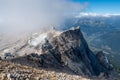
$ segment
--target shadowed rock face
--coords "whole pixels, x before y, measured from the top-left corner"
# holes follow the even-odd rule
[[[108,69],[104,67],[106,66],[101,65],[101,64],[100,60],[96,56],[89,48],[81,32],[79,27],[76,27],[76,28],[68,30],[63,32],[59,35],[55,37],[49,39],[45,41],[40,48],[41,48],[42,52],[43,53],[39,55],[39,54],[32,53],[32,54],[10,60],[13,62],[16,62],[22,64],[32,66],[45,67],[50,68],[48,67],[63,69],[67,69],[74,72],[75,73],[81,75],[87,75],[91,76],[94,75],[98,75],[102,72],[106,72],[107,70]]]
[[[99,51],[96,55],[97,58],[102,66],[104,66],[104,68],[106,68],[108,70],[112,70],[113,68],[112,64],[109,63],[109,61],[105,55],[106,54],[102,51]]]

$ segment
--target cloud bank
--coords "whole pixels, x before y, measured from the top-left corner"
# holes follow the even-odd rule
[[[90,13],[85,13],[81,12],[79,15],[75,16],[76,18],[85,17],[107,17],[116,16],[120,16],[120,14],[112,14],[108,13],[104,14],[93,13],[89,12]]]
[[[37,29],[48,28],[51,26],[58,24],[64,20],[66,18],[73,16],[77,13],[78,13],[86,7],[86,4],[75,3],[69,0],[0,0],[0,32],[7,32],[13,33],[20,32],[29,31]]]

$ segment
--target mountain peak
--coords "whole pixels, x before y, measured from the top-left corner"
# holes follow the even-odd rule
[[[99,75],[101,73],[105,73],[103,74],[108,75],[109,71],[112,71],[105,67],[111,65],[105,60],[101,61],[101,56],[96,56],[89,48],[87,43],[82,34],[80,30],[80,27],[75,27],[68,30],[61,32],[59,35],[50,37],[51,38],[46,37],[42,39],[37,37],[38,41],[40,40],[41,41],[45,39],[45,41],[41,43],[41,42],[36,45],[38,46],[31,46],[29,43],[24,46],[20,46],[23,48],[19,48],[19,50],[15,52],[21,53],[21,49],[22,51],[22,53],[27,54],[22,56],[17,56],[14,58],[8,58],[7,60],[18,64],[18,63],[23,65],[30,66],[37,68],[39,67],[44,68],[48,68],[48,69],[52,68],[54,70],[66,70],[72,73],[80,75],[95,76]],[[11,55],[7,55],[6,57],[11,57]],[[26,50],[30,50],[28,52],[24,51]],[[104,63],[108,63],[107,64],[103,66]],[[32,41],[37,41],[35,40],[34,40]],[[37,52],[35,51],[36,49],[37,51]],[[41,35],[43,35],[42,33]]]

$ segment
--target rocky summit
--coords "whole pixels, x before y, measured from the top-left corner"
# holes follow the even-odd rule
[[[90,49],[80,30],[80,27],[76,27],[62,32],[60,32],[53,30],[50,32],[48,32],[44,35],[43,33],[41,38],[41,35],[28,40],[27,42],[18,49],[16,50],[19,50],[14,52],[18,53],[23,52],[22,55],[24,52],[24,55],[20,56],[13,55],[11,52],[5,54],[8,54],[3,57],[11,57],[9,58],[1,58],[1,60],[7,62],[21,65],[22,66],[26,66],[38,69],[39,70],[44,69],[48,71],[53,71],[71,74],[74,75],[91,77],[94,76],[98,76],[102,74],[107,77],[109,77],[110,74],[111,76],[111,72],[114,72],[112,64],[111,64],[103,52],[101,51],[96,54],[93,53]],[[9,70],[8,69],[9,75],[9,76],[13,75],[11,71]],[[65,80],[70,80],[70,78],[66,79],[62,79]],[[77,80],[76,77],[75,80]],[[80,79],[79,77],[78,80]],[[49,78],[47,79],[49,80]],[[15,80],[17,80],[16,78]],[[60,80],[59,78],[58,80]]]

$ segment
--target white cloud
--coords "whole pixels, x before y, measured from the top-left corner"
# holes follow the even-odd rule
[[[40,29],[45,27],[46,26],[54,25],[58,24],[66,18],[72,16],[74,16],[73,13],[77,13],[79,12],[86,7],[86,5],[82,5],[79,3],[70,2],[69,0],[0,0],[0,17],[3,21],[0,24],[0,32],[16,32],[27,31],[35,29]]]
[[[90,13],[91,12],[87,13],[81,12],[79,15],[75,16],[76,18],[81,17],[107,17],[116,16],[120,16],[120,14],[112,14],[108,13],[104,14]]]

